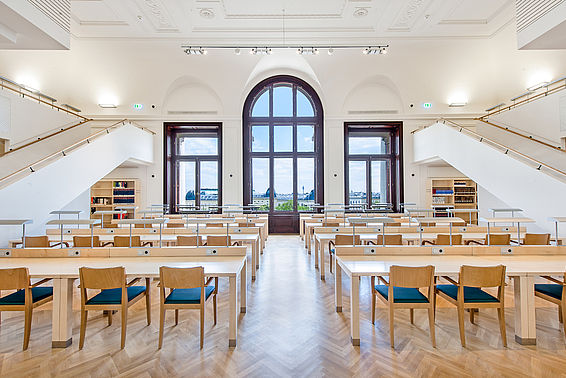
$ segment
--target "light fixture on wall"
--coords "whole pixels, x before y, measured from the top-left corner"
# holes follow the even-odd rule
[[[317,55],[319,54],[319,50],[316,48],[312,47],[308,48],[301,47],[297,49],[297,54],[302,55]]]
[[[254,47],[250,49],[250,54],[255,55],[271,55],[272,53],[272,49],[267,47]]]
[[[184,52],[188,55],[206,55],[208,52],[205,48],[201,47],[195,47],[187,46],[189,47],[184,47]]]
[[[242,50],[248,50],[253,55],[271,55],[277,50],[294,50],[300,55],[318,55],[321,50],[326,50],[330,56],[337,50],[360,50],[366,55],[382,55],[387,54],[389,46],[387,43],[383,45],[312,45],[308,46],[300,45],[274,45],[262,47],[251,45],[208,45],[210,46],[198,45],[201,47],[194,47],[194,45],[185,45],[181,46],[187,55],[205,55],[211,50],[219,50],[228,49],[233,51],[236,55],[240,55]]]
[[[375,47],[368,47],[363,49],[362,52],[363,54],[368,55],[382,55],[387,54],[387,47],[389,46],[379,46]]]
[[[527,91],[532,92],[533,92],[541,88],[546,87],[550,84],[549,83],[548,81],[544,81],[533,85],[527,88]]]
[[[451,102],[453,103],[449,103],[449,107],[463,107],[467,105],[467,102]]]
[[[117,105],[113,104],[106,103],[102,104],[97,104],[102,108],[117,108]]]

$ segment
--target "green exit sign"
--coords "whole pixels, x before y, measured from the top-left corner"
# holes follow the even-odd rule
[[[428,109],[432,108],[432,103],[428,102],[426,102],[422,104],[422,106],[424,109]]]
[[[134,110],[139,110],[143,109],[143,104],[134,104],[133,106]]]

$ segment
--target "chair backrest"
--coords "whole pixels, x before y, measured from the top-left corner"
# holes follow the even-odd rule
[[[231,238],[230,236],[222,235],[208,235],[207,238],[207,245],[210,246],[230,246],[231,244]]]
[[[356,223],[355,226],[358,227],[367,227],[367,222],[365,223]]]
[[[134,224],[134,228],[144,228],[148,227],[151,228],[151,225],[141,224]]]
[[[387,223],[387,227],[401,227],[401,223],[399,222],[390,222],[392,223]]]
[[[183,228],[186,226],[182,223],[167,223],[166,226],[168,228]]]
[[[98,268],[81,267],[79,270],[81,289],[103,289],[124,288],[126,280],[124,267]]]
[[[130,247],[130,237],[128,236],[114,236],[114,247]],[[131,247],[141,247],[141,239],[139,235],[136,235],[131,237]]]
[[[206,223],[206,227],[222,227],[225,225],[222,223]]]
[[[324,214],[313,214],[312,213],[311,218],[324,218]]]
[[[385,245],[403,245],[402,235],[400,234],[392,234],[388,235],[385,235]],[[383,238],[381,234],[377,236],[377,245],[383,245]]]
[[[238,227],[252,227],[254,224],[250,222],[251,223],[243,222],[239,222],[238,225]]]
[[[46,235],[42,236],[26,236],[25,239],[25,243],[24,247],[27,248],[49,248],[50,246],[49,241],[49,237]]]
[[[506,267],[502,265],[486,267],[463,265],[460,269],[460,276],[459,280],[461,285],[475,287],[499,287],[505,285],[505,277]]]
[[[202,287],[204,286],[204,267],[182,268],[176,268],[161,266],[160,269],[160,283],[165,288],[181,288],[179,289]]]
[[[197,239],[198,241],[198,246],[202,246],[203,245],[202,238],[201,236],[183,236],[179,235],[178,237],[177,235],[176,245],[179,246],[197,246]]]
[[[526,233],[525,236],[524,241],[524,245],[549,245],[550,243],[550,234],[538,234]]]
[[[360,235],[355,235],[355,239],[353,235],[336,235],[335,238],[335,245],[361,245],[361,242]],[[355,243],[352,242],[355,241]]]
[[[489,244],[492,245],[509,245],[511,236],[510,234],[490,234],[489,237]],[[488,245],[488,239],[487,235],[486,235],[484,244]]]
[[[397,287],[419,288],[424,287],[429,287],[432,285],[434,278],[434,273],[435,269],[433,265],[417,267],[398,266],[394,265],[390,267],[390,285]]]
[[[91,247],[91,237],[89,236],[73,236],[73,246],[75,247],[86,248]],[[100,241],[99,236],[93,236],[92,241],[92,246],[95,247],[100,247]]]
[[[420,226],[423,227],[435,227],[436,225],[437,224],[433,222],[430,222],[426,223],[420,223]]]
[[[448,234],[438,234],[436,240],[436,245],[450,245],[450,235]],[[461,245],[462,243],[462,235],[460,234],[453,234],[452,237],[452,244],[455,245]]]
[[[0,269],[0,290],[17,290],[27,288],[29,287],[29,275],[28,268],[23,267],[21,268],[16,268]]]
[[[338,222],[323,222],[322,226],[325,227],[339,227],[340,225],[340,223]]]

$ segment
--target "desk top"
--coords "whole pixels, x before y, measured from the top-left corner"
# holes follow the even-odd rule
[[[456,217],[415,217],[410,219],[412,220],[410,221],[415,221],[419,223],[419,224],[424,223],[446,223],[450,224],[455,223],[466,223],[463,219]]]
[[[496,212],[522,212],[523,210],[519,208],[490,208],[489,211]]]
[[[483,218],[483,217],[479,220],[489,223],[532,223],[536,222],[533,219],[524,217],[489,217]]]
[[[98,219],[64,219],[58,220],[51,220],[46,223],[46,225],[55,225],[59,226],[66,225],[93,225],[101,223],[102,222]]]
[[[20,226],[25,224],[29,224],[33,223],[33,221],[29,219],[0,219],[0,226]]]
[[[548,219],[552,221],[555,222],[562,223],[566,222],[566,216],[555,216],[557,217],[552,217]]]
[[[80,210],[60,210],[56,211],[51,211],[50,214],[57,215],[77,215],[82,213],[84,211]]]
[[[543,260],[538,256],[462,256],[445,255],[441,256],[337,256],[336,260],[348,275],[362,276],[367,275],[387,275],[392,265],[413,266],[422,266],[431,265],[435,266],[435,275],[459,274],[460,265],[493,266],[501,264],[507,266],[507,276],[522,275],[539,275],[543,274],[554,275],[563,275],[566,270],[566,256],[558,256],[546,255]]]
[[[116,224],[122,225],[145,224],[164,224],[168,222],[168,218],[153,218],[151,219],[121,219],[116,221]]]
[[[124,210],[117,211],[119,210],[98,210],[100,211],[96,211],[92,214],[98,215],[97,214],[105,215],[103,214],[125,214],[128,212]]]

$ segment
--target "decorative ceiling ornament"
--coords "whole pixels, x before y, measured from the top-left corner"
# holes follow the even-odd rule
[[[199,12],[200,16],[206,19],[211,19],[215,17],[215,14],[213,10],[209,8],[201,8]]]
[[[353,13],[354,17],[360,18],[363,17],[367,16],[369,12],[368,8],[361,7],[357,7],[354,11]]]

